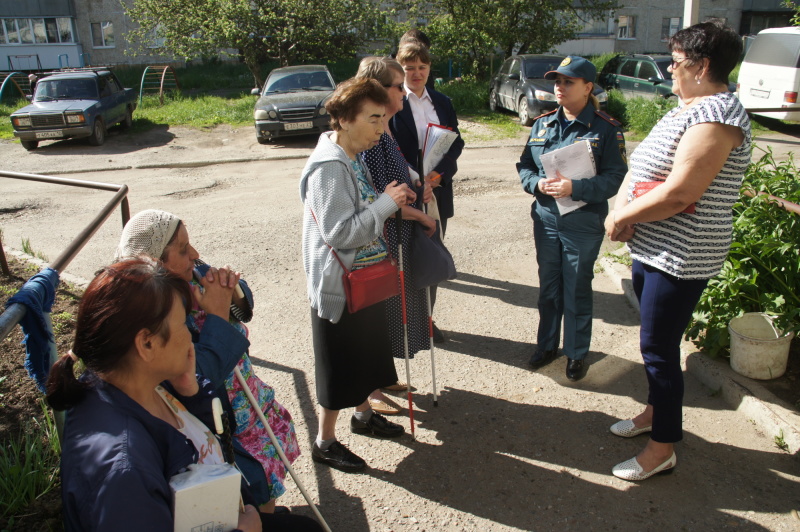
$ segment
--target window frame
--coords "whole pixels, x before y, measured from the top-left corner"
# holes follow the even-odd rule
[[[623,15],[618,17],[616,36],[616,40],[636,40],[636,27],[637,17],[634,15]],[[624,18],[624,24],[622,23]]]
[[[114,33],[114,25],[113,21],[105,20],[106,21],[94,22],[90,22],[90,32],[93,49],[110,49],[116,47],[116,39]],[[110,27],[111,44],[108,43],[106,37],[106,28]],[[101,44],[97,44],[98,40],[97,36]],[[97,33],[95,32],[95,28],[97,28]]]

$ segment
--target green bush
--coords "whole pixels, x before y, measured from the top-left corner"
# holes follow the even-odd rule
[[[455,109],[458,114],[469,114],[479,112],[488,109],[489,81],[479,81],[471,77],[467,77],[462,81],[453,81],[439,85],[437,89],[451,98]]]
[[[662,98],[649,99],[651,98],[634,97],[626,100],[625,118],[625,122],[628,128],[643,134],[647,134],[666,113],[677,105],[677,98],[666,99]]]
[[[606,110],[610,115],[622,123],[623,130],[628,127],[627,118],[627,104],[622,92],[616,89],[611,89],[608,93],[607,109]]]
[[[607,63],[613,58],[620,54],[614,52],[610,52],[597,56],[592,56],[587,58],[593,63],[596,68],[598,76]]]
[[[733,240],[730,252],[720,275],[710,281],[694,313],[685,335],[701,349],[712,355],[726,355],[730,344],[727,327],[729,320],[749,312],[764,312],[774,317],[776,327],[786,332],[800,332],[800,294],[796,291],[800,283],[800,262],[797,258],[797,247],[800,242],[800,215],[787,211],[776,204],[768,195],[772,195],[795,203],[800,203],[800,185],[797,166],[792,158],[784,162],[776,163],[770,150],[757,162],[750,165],[745,177],[740,198],[733,208]],[[745,194],[747,190],[767,193],[752,198]]]

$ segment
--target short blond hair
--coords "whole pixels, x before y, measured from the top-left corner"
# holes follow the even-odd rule
[[[425,64],[431,65],[431,58],[428,49],[419,42],[409,41],[400,47],[396,56],[397,61],[402,65],[409,62],[418,60]]]
[[[405,73],[402,66],[396,60],[386,57],[370,56],[361,60],[358,70],[355,76],[356,79],[375,79],[386,88],[390,87],[394,82],[392,70],[404,77]]]

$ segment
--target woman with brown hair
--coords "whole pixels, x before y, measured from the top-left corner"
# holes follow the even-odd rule
[[[46,399],[55,410],[69,409],[62,440],[61,471],[64,524],[67,531],[166,531],[174,529],[173,495],[169,485],[170,478],[193,464],[221,464],[225,461],[220,443],[208,427],[213,425],[211,402],[214,395],[213,385],[195,373],[195,352],[185,320],[192,300],[188,284],[147,260],[137,259],[116,263],[101,270],[87,288],[80,303],[72,352],[61,356],[49,373]],[[255,507],[248,504],[238,518],[238,528],[243,531],[278,530],[321,530],[315,521],[302,516],[266,514],[260,515]],[[79,359],[85,371],[77,380],[73,371]],[[246,489],[242,492],[245,502],[254,503]]]
[[[389,100],[385,88],[373,79],[351,79],[340,84],[326,104],[333,131],[322,134],[302,173],[300,191],[304,206],[302,251],[311,313],[317,395],[320,406],[319,431],[311,454],[315,461],[346,471],[360,471],[367,463],[336,440],[335,427],[340,409],[356,407],[350,422],[351,432],[382,437],[400,437],[404,432],[403,426],[390,422],[371,409],[367,396],[374,390],[397,382],[387,327],[385,301],[353,313],[348,312],[342,276],[345,268],[354,270],[371,265],[388,257],[388,247],[383,237],[385,221],[400,208],[415,200],[416,196],[406,185],[391,181],[379,195],[360,154],[377,145],[383,132],[383,122]]]

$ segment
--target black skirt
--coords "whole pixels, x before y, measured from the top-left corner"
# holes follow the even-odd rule
[[[311,308],[312,333],[314,349],[317,398],[320,405],[331,410],[337,410],[362,404],[373,390],[396,383],[397,377],[392,355],[392,349],[387,327],[385,301],[351,314],[345,309],[339,322],[335,324],[318,316],[316,310]]]

